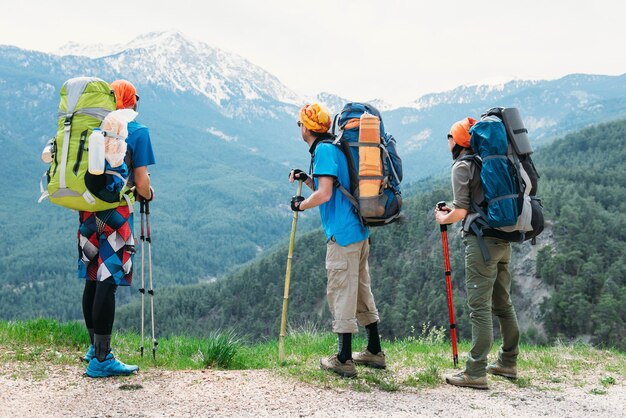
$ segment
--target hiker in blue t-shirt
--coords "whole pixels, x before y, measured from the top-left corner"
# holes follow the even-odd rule
[[[292,198],[291,207],[293,211],[302,211],[319,206],[323,227],[327,242],[326,266],[328,279],[327,286],[327,299],[333,319],[332,327],[334,332],[338,334],[338,353],[320,360],[320,367],[346,377],[356,376],[355,363],[377,368],[386,368],[385,356],[381,349],[378,328],[379,316],[371,290],[368,261],[369,249],[369,232],[367,227],[363,226],[351,203],[335,186],[335,180],[349,191],[350,181],[347,160],[339,147],[331,143],[332,137],[328,132],[331,124],[330,113],[321,104],[316,104],[306,105],[301,109],[298,123],[303,140],[309,145],[312,158],[312,171],[311,176],[298,169],[291,170],[290,181],[301,180],[314,191],[307,199],[299,195]],[[368,344],[366,350],[352,354],[352,334],[358,333],[358,324],[365,326],[368,334]]]
[[[125,203],[116,208],[97,212],[79,211],[79,247],[78,276],[86,281],[82,300],[85,323],[89,333],[91,345],[83,359],[89,363],[86,372],[89,377],[104,377],[130,374],[138,370],[137,366],[124,364],[115,358],[111,352],[111,337],[115,311],[115,294],[118,286],[130,286],[132,281],[132,264],[134,251],[133,224],[132,210]],[[154,195],[150,182],[147,166],[155,163],[148,128],[134,121],[128,124],[127,153],[130,186],[135,186],[137,200],[151,201]],[[134,86],[126,80],[118,80],[110,84],[116,95],[117,109],[131,109],[136,110],[138,97]]]

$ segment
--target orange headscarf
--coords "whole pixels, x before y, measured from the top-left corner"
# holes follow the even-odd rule
[[[305,127],[308,130],[319,133],[326,133],[331,126],[331,118],[330,113],[323,105],[316,103],[308,104],[302,107],[300,111],[299,119]]]
[[[137,99],[136,89],[133,84],[126,80],[116,80],[110,84],[114,91],[116,97],[117,109],[124,109],[128,108],[132,109],[136,105]]]
[[[469,117],[464,119],[453,124],[451,128],[449,133],[452,137],[454,142],[460,146],[466,148],[470,148],[470,139],[471,137],[469,131],[472,126],[477,122],[474,118]]]

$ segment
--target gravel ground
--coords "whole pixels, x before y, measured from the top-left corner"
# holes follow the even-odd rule
[[[43,416],[100,417],[130,417],[255,416],[307,417],[312,416],[396,417],[449,416],[478,417],[513,416],[517,417],[558,416],[564,417],[587,416],[605,416],[614,418],[626,415],[626,388],[622,379],[605,389],[597,385],[567,387],[562,382],[557,386],[521,388],[503,379],[491,379],[489,391],[480,391],[443,385],[432,389],[408,389],[396,392],[356,392],[352,390],[321,388],[267,371],[169,371],[149,370],[130,377],[102,379],[90,379],[84,375],[84,366],[39,364],[11,362],[0,365],[0,417],[39,417]],[[592,394],[593,388],[606,390],[606,394]],[[596,377],[587,381],[597,381]]]

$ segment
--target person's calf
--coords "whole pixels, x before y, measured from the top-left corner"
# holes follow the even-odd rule
[[[365,327],[367,332],[368,340],[367,351],[375,355],[382,351],[381,346],[380,338],[378,330],[378,322],[373,322]]]
[[[337,358],[341,363],[345,363],[349,360],[352,360],[352,333],[339,333],[338,336],[338,351]]]
[[[105,361],[107,355],[111,352],[111,348],[110,344],[111,340],[111,335],[107,335],[95,334],[94,337],[94,350],[95,358],[101,362]]]

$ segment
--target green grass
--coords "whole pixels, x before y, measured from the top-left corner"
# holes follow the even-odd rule
[[[616,379],[612,376],[605,376],[600,379],[600,383],[605,387],[607,387],[610,385],[615,385],[616,383]]]
[[[289,331],[285,341],[285,362],[278,362],[278,340],[256,343],[247,343],[231,332],[217,332],[204,339],[179,336],[159,339],[155,361],[152,357],[152,343],[150,338],[144,339],[145,357],[140,357],[141,338],[135,333],[118,333],[113,336],[113,344],[116,355],[128,364],[138,364],[143,372],[158,369],[176,370],[212,369],[268,369],[280,375],[287,376],[318,386],[330,388],[343,388],[359,391],[381,390],[391,392],[405,389],[434,387],[444,384],[443,374],[453,372],[450,346],[442,329],[426,327],[404,339],[383,342],[388,364],[387,370],[376,370],[359,367],[357,378],[343,379],[319,369],[319,359],[335,352],[337,341],[335,335],[308,327]],[[613,350],[602,350],[580,344],[570,346],[560,344],[553,347],[521,345],[518,366],[520,376],[516,381],[490,376],[492,384],[539,390],[561,390],[564,385],[584,387],[590,382],[600,383],[601,387],[587,388],[588,393],[603,394],[622,383],[613,376],[626,376],[626,353]],[[28,321],[0,322],[0,362],[14,362],[12,377],[17,379],[25,375],[37,379],[45,379],[50,364],[78,364],[89,343],[85,328],[79,322],[61,323],[46,318]],[[460,368],[470,345],[468,341],[459,341]],[[353,345],[357,351],[367,344],[364,336],[356,335]],[[494,359],[498,346],[496,341],[490,358]],[[130,385],[124,390],[137,390],[136,386]]]

